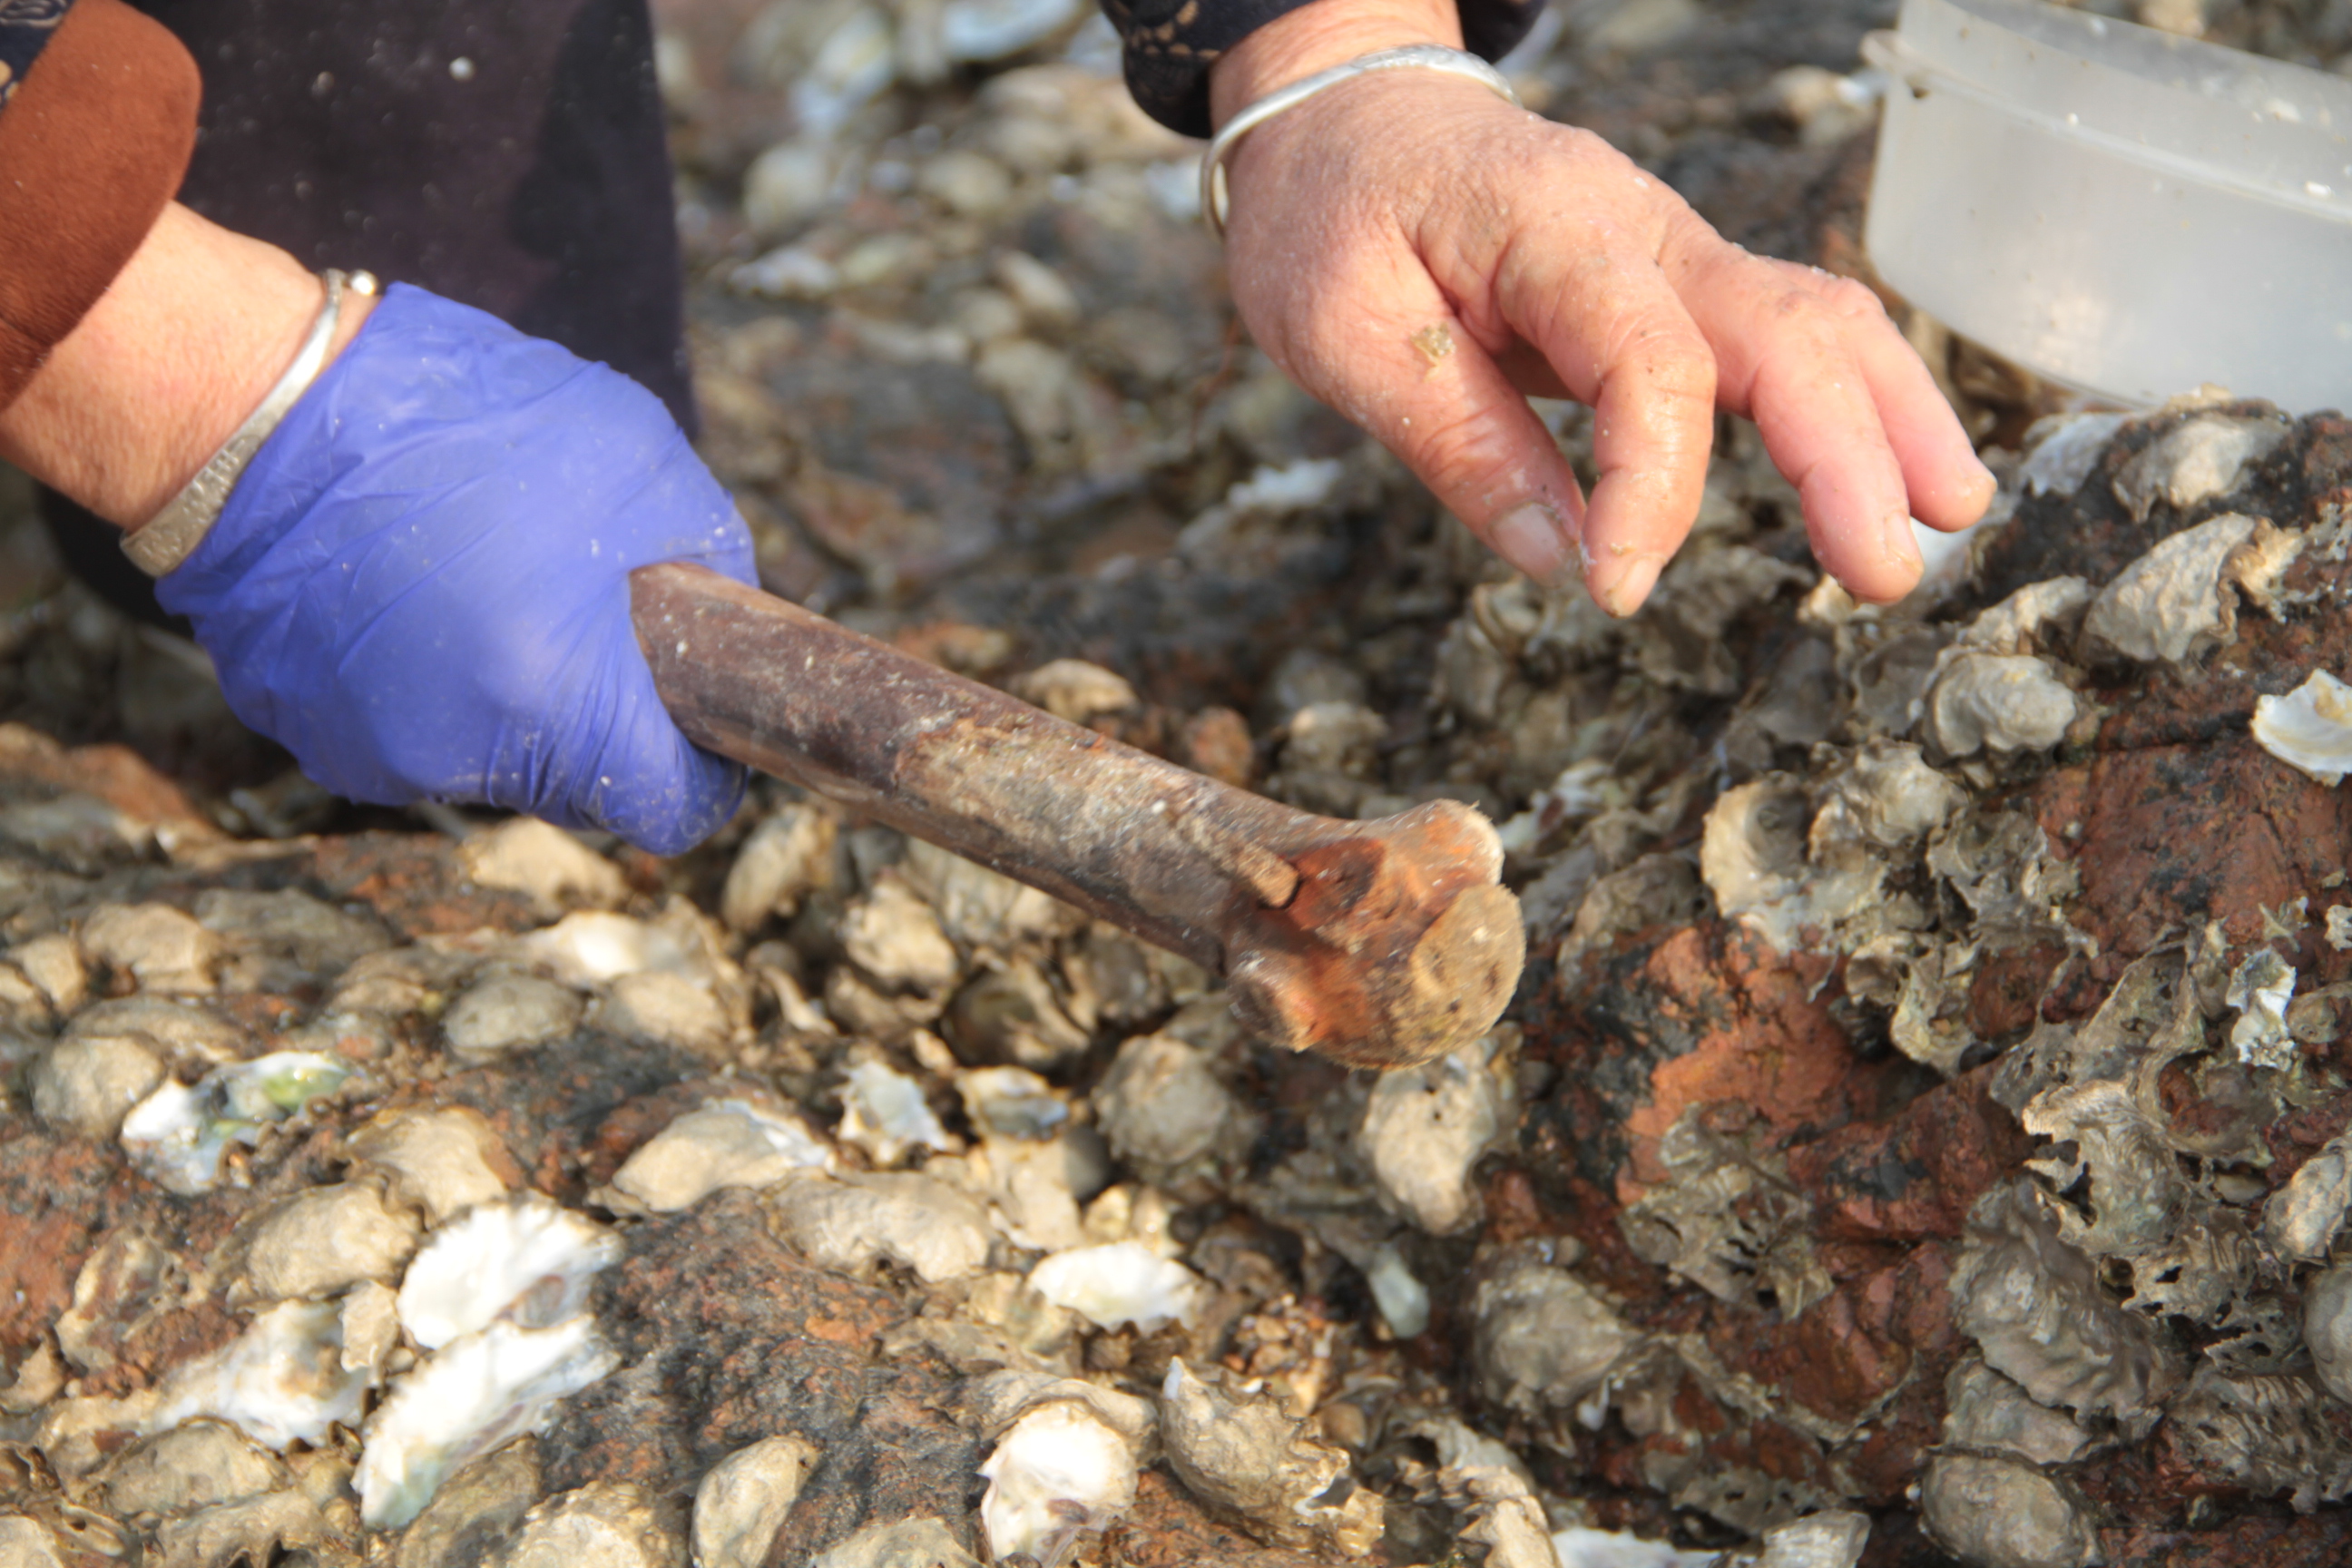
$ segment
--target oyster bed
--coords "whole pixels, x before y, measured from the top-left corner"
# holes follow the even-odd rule
[[[1482,1562],[1507,1568],[2288,1563],[2340,1559],[2352,1541],[2352,1268],[2335,1261],[2352,1191],[2352,423],[2204,395],[2142,417],[2057,414],[2041,388],[1912,323],[2004,471],[1997,514],[1903,607],[1859,609],[1812,569],[1789,489],[1728,425],[1695,541],[1630,622],[1510,577],[1371,450],[1230,338],[1209,247],[1182,213],[1185,148],[1124,110],[1094,30],[1055,5],[696,5],[666,14],[709,458],[752,517],[770,584],[1072,719],[1318,812],[1371,816],[1450,795],[1496,817],[1530,926],[1529,974],[1504,1027],[1455,1058],[1378,1079],[1240,1037],[1206,975],[1018,886],[767,780],[717,841],[670,863],[530,823],[339,808],[226,721],[199,660],[65,584],[14,500],[0,540],[0,1563],[663,1565]],[[1578,11],[1517,67],[1554,113],[1605,128],[1740,233],[1848,268],[1870,113],[1834,82],[1868,12],[1750,6],[1703,26],[1639,3]],[[2316,50],[2324,21],[2242,8],[2210,18],[2234,40]],[[926,37],[966,50],[926,76]]]

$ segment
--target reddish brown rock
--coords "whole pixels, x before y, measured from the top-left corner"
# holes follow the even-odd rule
[[[77,1138],[54,1136],[20,1120],[0,1133],[0,1355],[12,1361],[26,1352],[70,1302],[75,1277],[101,1236],[136,1215],[146,1199],[145,1185],[115,1153]]]
[[[1255,771],[1254,747],[1246,721],[1233,709],[1211,705],[1186,720],[1181,730],[1180,761],[1192,769],[1238,787],[1247,787]]]
[[[1842,1421],[1856,1421],[1903,1383],[1911,1369],[1914,1347],[1891,1331],[1892,1285],[1874,1278],[1841,1286],[1774,1336],[1769,1354],[1743,1357],[1748,1370],[1771,1370],[1783,1391],[1793,1401],[1819,1415]]]
[[[2048,946],[2036,946],[1987,954],[1979,963],[1970,983],[1968,1016],[1969,1029],[1979,1039],[2000,1042],[2020,1036],[2035,1023],[2043,998],[2065,955],[2062,950]]]
[[[171,826],[185,839],[215,840],[223,837],[173,783],[125,745],[97,744],[68,749],[45,734],[20,724],[0,722],[0,784],[28,785],[49,791],[72,792],[96,796],[138,822]]]
[[[436,835],[361,834],[318,841],[307,869],[331,899],[362,901],[404,938],[452,933],[488,927],[509,931],[529,930],[541,923],[529,899],[520,894],[484,889],[472,882],[453,842]]]
[[[1994,1068],[1988,1065],[1928,1091],[1887,1118],[1852,1124],[1790,1152],[1790,1178],[1814,1204],[1821,1237],[1862,1241],[1958,1239],[1967,1211],[1982,1192],[2014,1170],[2032,1142],[2010,1112],[1990,1099],[1988,1090]]]
[[[719,1458],[762,1437],[788,1432],[813,1443],[821,1453],[770,1552],[772,1563],[799,1563],[869,1525],[937,1514],[976,1555],[981,1550],[975,1508],[988,1444],[953,1420],[961,1378],[928,1353],[879,1359],[876,1344],[907,1312],[891,1291],[810,1266],[772,1237],[754,1195],[732,1191],[630,1229],[628,1256],[600,1282],[596,1312],[625,1363],[611,1378],[572,1399],[541,1445],[550,1492],[596,1481],[631,1480],[653,1495],[684,1497]],[[1209,1520],[1180,1486],[1150,1472],[1116,1541],[1129,1563],[1231,1563],[1280,1568],[1311,1560],[1265,1550]]]
[[[1553,1085],[1528,1111],[1528,1127],[1537,1140],[1549,1128],[1575,1174],[1629,1201],[1665,1173],[1656,1156],[1658,1140],[1687,1109],[1723,1101],[1752,1108],[1767,1148],[1818,1136],[1882,1109],[1908,1064],[1862,1059],[1840,1027],[1817,974],[1739,928],[1711,920],[1694,926],[1641,933],[1536,1002],[1528,1053],[1558,1068]],[[1570,1172],[1536,1168],[1538,1180],[1564,1181]]]
[[[2119,1526],[2100,1531],[2104,1560],[2114,1568],[2309,1568],[2343,1563],[2352,1556],[2352,1510],[2329,1507],[2307,1516],[2269,1513],[2228,1519],[2194,1530],[2159,1526]]]
[[[2308,1107],[2289,1110],[2263,1130],[2263,1138],[2273,1160],[2263,1173],[2274,1192],[2284,1185],[2313,1154],[2352,1125],[2352,1090],[2342,1090]]]
[[[2343,874],[2352,837],[2352,795],[2327,789],[2262,752],[2247,736],[2236,735],[2201,745],[2171,745],[2102,754],[2088,764],[2081,787],[2079,838],[2053,837],[2081,879],[2081,894],[2072,918],[2102,946],[2094,968],[2107,981],[2127,963],[2164,941],[2219,920],[2233,942],[2252,942],[2263,931],[2263,913],[2318,891],[2325,879]]]
[[[686,1053],[650,1042],[587,1034],[547,1044],[493,1066],[451,1074],[417,1101],[469,1106],[487,1119],[532,1187],[567,1203],[580,1203],[590,1186],[608,1178],[618,1163],[603,1131],[617,1110],[699,1076],[704,1065]],[[684,1110],[694,1097],[680,1091],[646,1109],[648,1121],[671,1104]],[[646,1135],[667,1122],[665,1116]]]
[[[193,1200],[166,1194],[131,1168],[118,1147],[18,1124],[0,1135],[0,1358],[13,1363],[73,1310],[72,1355],[80,1364],[83,1393],[113,1398],[151,1385],[168,1369],[224,1345],[244,1328],[243,1316],[228,1306],[241,1225],[283,1194],[328,1179],[333,1132],[267,1145],[268,1163],[248,1165],[249,1186],[228,1185]],[[76,1284],[95,1261],[86,1299],[76,1305]]]
[[[1137,1500],[1123,1520],[1105,1534],[1100,1561],[1133,1568],[1202,1568],[1210,1563],[1221,1568],[1304,1568],[1318,1559],[1292,1550],[1265,1546],[1202,1511],[1176,1480],[1156,1468],[1145,1471],[1139,1479]]]

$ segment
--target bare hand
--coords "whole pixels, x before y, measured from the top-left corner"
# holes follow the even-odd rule
[[[1229,254],[1234,297],[1257,342],[1305,389],[1349,416],[1400,456],[1447,507],[1517,568],[1553,586],[1580,576],[1601,606],[1620,616],[1636,609],[1697,515],[1717,406],[1754,418],[1774,460],[1799,491],[1817,559],[1859,599],[1885,603],[1908,592],[1921,571],[1909,519],[1953,531],[1980,517],[1995,486],[1927,371],[1865,286],[1811,268],[1756,257],[1723,240],[1673,192],[1593,135],[1514,109],[1476,83],[1434,72],[1404,70],[1370,75],[1331,88],[1248,133],[1230,160]],[[1366,33],[1364,9],[1324,0],[1264,28],[1222,62],[1214,87],[1221,119],[1286,80],[1375,47],[1456,37]],[[1589,502],[1525,395],[1571,396],[1593,407],[1597,482]],[[1307,40],[1319,16],[1345,16],[1343,37]]]

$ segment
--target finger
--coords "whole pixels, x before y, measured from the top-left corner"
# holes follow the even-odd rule
[[[1844,336],[1868,383],[1884,429],[1904,477],[1913,518],[1947,532],[1965,528],[1980,518],[1997,486],[1924,362],[1889,318],[1877,294],[1858,281],[1787,262],[1768,262],[1779,274],[1818,295],[1845,323]]]
[[[1718,358],[1724,405],[1754,419],[1777,466],[1798,490],[1818,561],[1859,599],[1883,603],[1900,598],[1916,584],[1922,566],[1911,526],[1907,479],[1882,420],[1872,380],[1849,341],[1849,301],[1707,236],[1713,254],[1686,271],[1684,290]]]
[[[1591,250],[1562,268],[1557,258],[1578,254],[1578,246],[1556,244],[1537,250],[1538,263],[1523,275],[1506,278],[1501,295],[1504,309],[1522,336],[1540,350],[1566,388],[1592,406],[1596,482],[1587,508],[1583,535],[1587,586],[1603,609],[1622,616],[1637,609],[1696,519],[1704,491],[1716,400],[1716,358],[1699,328],[1650,256],[1621,246]]]
[[[1554,589],[1576,581],[1585,557],[1580,544],[1585,508],[1580,486],[1552,437],[1513,384],[1424,275],[1413,280],[1389,279],[1379,312],[1325,322],[1294,372],[1396,454],[1447,508],[1503,559],[1531,578]]]
[[[1856,351],[1886,434],[1903,474],[1913,518],[1946,532],[1966,528],[1982,517],[1997,488],[1997,480],[1977,455],[1968,435],[1926,365],[1872,298],[1873,316],[1855,322]]]
[[[1752,412],[1769,454],[1798,490],[1818,562],[1858,599],[1890,604],[1915,587],[1923,568],[1910,517],[1907,489],[1861,368],[1849,353],[1826,348],[1820,352],[1785,351],[1768,359],[1752,382]]]
[[[1603,366],[1593,421],[1596,479],[1586,521],[1587,583],[1597,602],[1612,615],[1629,616],[1643,604],[1664,565],[1686,537],[1701,505],[1713,434],[1716,374],[1713,354],[1676,304],[1674,314],[1681,320],[1647,321],[1625,333],[1623,349]]]

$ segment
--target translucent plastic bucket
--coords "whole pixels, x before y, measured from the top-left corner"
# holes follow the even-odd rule
[[[1904,0],[1898,32],[1872,35],[1864,54],[1891,76],[1867,219],[1866,247],[1889,285],[1954,330],[2049,378],[2126,405],[2145,405],[2210,382],[2299,411],[2352,407],[2352,81],[2032,0]]]

